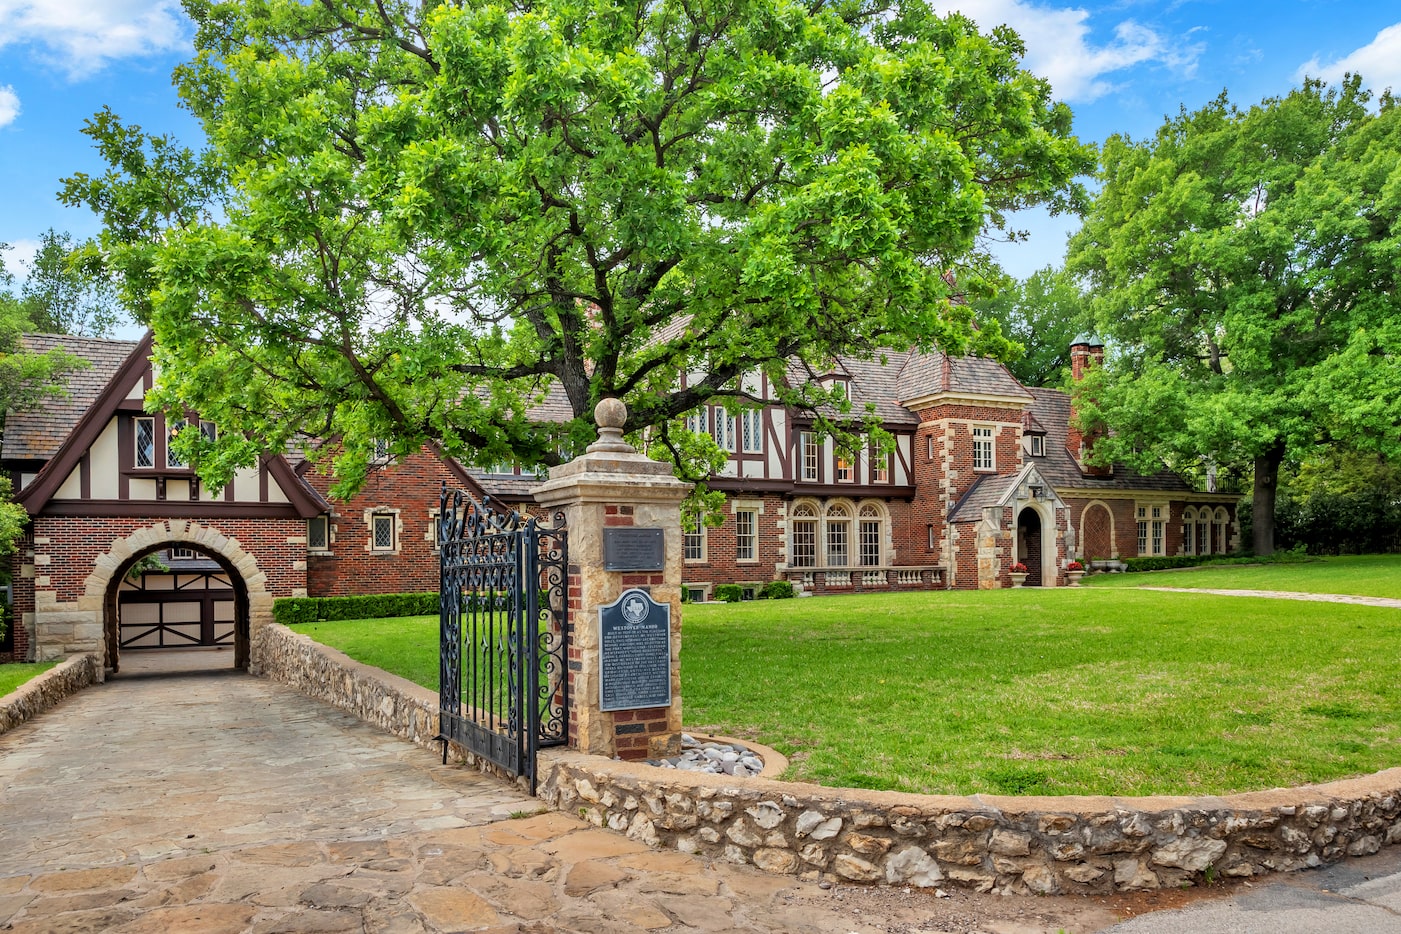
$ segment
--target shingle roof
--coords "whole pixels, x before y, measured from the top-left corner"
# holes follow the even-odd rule
[[[1082,472],[1072,453],[1065,447],[1068,437],[1071,406],[1070,395],[1060,390],[1030,387],[1032,398],[1031,414],[1048,431],[1044,458],[1031,458],[1047,482],[1058,490],[1070,488],[1098,488],[1108,490],[1128,489],[1173,492],[1190,492],[1191,488],[1176,474],[1165,467],[1151,475],[1144,475],[1123,464],[1115,464],[1112,477],[1089,476]]]
[[[70,374],[67,380],[68,397],[47,400],[34,410],[7,412],[1,457],[8,460],[37,460],[51,458],[124,361],[137,346],[139,342],[44,334],[25,335],[22,340],[24,348],[40,354],[59,347],[89,363],[88,367]]]
[[[1020,472],[1013,474],[983,476],[973,484],[951,511],[949,521],[954,522],[971,521],[981,518],[981,512],[983,508],[996,505],[1001,498],[1015,485],[1020,476]]]
[[[928,396],[949,392],[1005,397],[1031,402],[1027,391],[1001,363],[991,359],[968,356],[953,358],[939,351],[928,353],[910,353],[902,370],[898,375],[899,399],[902,403]]]

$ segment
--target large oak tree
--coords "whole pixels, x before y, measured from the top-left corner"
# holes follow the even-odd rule
[[[1094,154],[1069,135],[1070,112],[1050,100],[1048,83],[1020,69],[1022,42],[1005,27],[984,35],[962,16],[937,17],[923,0],[525,0],[449,2],[389,0],[186,0],[198,28],[195,57],[176,71],[176,89],[207,135],[199,147],[147,136],[104,111],[87,128],[112,168],[104,176],[69,178],[64,197],[103,216],[103,248],[129,305],[158,335],[159,404],[194,407],[225,426],[220,451],[203,451],[203,469],[216,475],[299,432],[342,440],[337,470],[350,490],[379,437],[403,453],[430,439],[469,462],[551,463],[592,434],[591,406],[607,395],[629,403],[629,427],[675,448],[675,418],[709,399],[744,404],[741,374],[761,370],[778,379],[790,357],[820,367],[836,353],[872,354],[887,345],[1005,350],[996,328],[976,333],[951,284],[976,293],[990,277],[979,238],[1003,222],[1005,212],[1036,203],[1074,208]],[[531,409],[554,386],[573,420],[553,429]],[[812,387],[784,390],[797,406],[824,402]]]
[[[1099,327],[1111,341],[1109,363],[1079,394],[1087,419],[1103,419],[1115,433],[1096,449],[1099,458],[1166,459],[1176,467],[1236,469],[1253,483],[1253,547],[1257,554],[1272,553],[1276,485],[1284,459],[1330,444],[1396,455],[1401,447],[1401,314],[1401,111],[1387,94],[1374,111],[1356,76],[1334,89],[1312,80],[1287,95],[1241,111],[1222,96],[1204,108],[1169,119],[1150,141],[1112,137],[1103,149],[1102,189],[1071,247],[1070,265],[1093,281]]]

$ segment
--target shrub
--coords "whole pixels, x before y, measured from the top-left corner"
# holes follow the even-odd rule
[[[433,615],[439,611],[438,593],[411,593],[309,598],[280,598],[274,602],[273,613],[275,621],[288,625],[321,621],[364,619],[410,616]]]
[[[795,597],[795,591],[792,583],[786,580],[778,580],[767,583],[762,589],[759,595],[760,599],[788,599]]]
[[[1124,560],[1127,572],[1133,572],[1154,571],[1197,566],[1209,559],[1205,556],[1187,555],[1178,556],[1150,556],[1131,558]]]
[[[742,589],[739,585],[729,584],[717,586],[714,590],[715,599],[722,602],[731,603],[736,603],[741,601],[742,597]]]
[[[1068,571],[1084,571],[1084,566],[1079,560],[1072,560],[1067,564],[1066,569]]]

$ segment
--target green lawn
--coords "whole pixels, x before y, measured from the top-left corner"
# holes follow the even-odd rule
[[[6,696],[30,680],[55,666],[57,661],[38,663],[10,663],[0,664],[0,697]]]
[[[1169,593],[1107,587],[852,596],[686,607],[682,648],[684,721],[692,728],[745,737],[776,747],[793,761],[787,778],[823,784],[939,793],[1076,794],[1224,793],[1329,780],[1401,764],[1401,611],[1354,606]],[[436,689],[436,619],[347,621],[298,628],[353,655]]]
[[[1198,588],[1286,590],[1319,593],[1331,593],[1401,598],[1401,555],[1362,555],[1310,559],[1306,562],[1255,566],[1225,566],[1127,574],[1098,574],[1086,579],[1085,586],[1118,587],[1164,586]]]

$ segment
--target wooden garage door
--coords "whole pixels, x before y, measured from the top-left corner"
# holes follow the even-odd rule
[[[126,581],[119,593],[120,646],[124,649],[169,648],[234,644],[235,607],[234,592],[226,575],[219,573],[144,574],[139,581]]]

